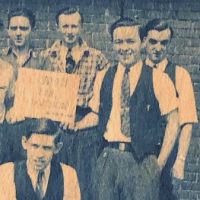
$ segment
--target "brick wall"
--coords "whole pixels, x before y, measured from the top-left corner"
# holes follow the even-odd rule
[[[114,56],[108,31],[109,25],[114,21],[119,18],[121,8],[120,0],[48,0],[23,0],[19,1],[15,0],[0,0],[0,5],[1,9],[0,13],[0,17],[6,25],[7,21],[7,12],[12,8],[23,5],[28,7],[35,11],[37,20],[36,27],[32,36],[32,40],[36,48],[40,49],[49,47],[55,39],[59,37],[56,31],[55,20],[56,11],[68,5],[78,6],[82,12],[85,18],[83,34],[90,45],[102,50],[111,61],[113,60]],[[146,23],[149,20],[155,18],[161,18],[170,22],[174,30],[174,37],[170,46],[169,57],[176,63],[184,65],[189,71],[191,73],[194,84],[198,111],[200,110],[200,55],[200,1],[198,0],[156,0],[152,1],[148,0],[125,0],[124,9],[124,15],[134,17],[142,23]],[[185,199],[196,200],[200,199],[200,145],[199,125],[195,125],[192,139],[187,160],[185,179],[182,183],[176,187],[180,195],[180,199]],[[0,47],[6,47],[9,42],[6,31],[0,31]]]

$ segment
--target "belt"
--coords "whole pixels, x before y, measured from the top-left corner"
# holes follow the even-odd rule
[[[105,146],[108,147],[120,150],[121,151],[125,151],[132,152],[132,148],[131,143],[121,142],[106,142]]]

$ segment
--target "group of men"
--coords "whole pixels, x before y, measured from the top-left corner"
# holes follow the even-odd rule
[[[153,200],[160,199],[173,200],[178,199],[173,192],[172,177],[183,180],[185,162],[192,132],[192,124],[198,122],[192,83],[189,73],[182,67],[171,62],[167,59],[167,49],[173,36],[173,29],[165,22],[158,19],[151,20],[143,27],[133,19],[124,17],[111,24],[110,33],[117,64],[113,67],[99,50],[89,47],[82,37],[83,15],[75,8],[66,8],[59,11],[56,16],[57,31],[62,35],[51,47],[37,54],[30,44],[30,35],[35,25],[35,17],[30,10],[22,8],[13,10],[9,13],[7,31],[10,38],[10,46],[2,51],[0,63],[0,70],[2,75],[0,79],[0,145],[0,197],[6,200],[45,199],[54,200],[65,199],[76,200],[80,199],[110,200],[114,199],[125,200]],[[73,124],[53,122],[49,119],[32,119],[16,116],[13,107],[18,70],[22,67],[31,67],[37,69],[78,75],[80,79],[75,120]],[[141,57],[141,49],[145,49],[145,60]]]

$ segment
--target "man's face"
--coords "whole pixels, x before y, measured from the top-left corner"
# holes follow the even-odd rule
[[[140,27],[136,26],[127,27],[129,26],[125,27],[119,27],[114,30],[113,35],[113,48],[116,52],[117,53],[118,61],[122,64],[126,66],[135,64],[140,58],[141,42],[141,40],[139,34],[139,28]]]
[[[159,31],[155,30],[151,30],[149,31],[147,36],[144,42],[146,48],[147,56],[150,60],[156,64],[157,63],[161,62],[166,56],[167,48],[170,42],[171,37],[171,33],[170,29],[165,29],[167,30]]]
[[[32,168],[38,171],[40,170],[44,170],[49,164],[51,161],[54,154],[58,152],[56,147],[54,143],[55,137],[56,136],[40,134],[34,134],[34,132],[28,140],[26,137],[23,137],[22,142],[22,144],[24,148],[27,152],[27,159]]]
[[[29,42],[29,38],[31,31],[31,27],[30,22],[28,18],[23,16],[15,16],[10,19],[10,23],[8,29],[8,34],[12,43],[15,47],[25,47]]]
[[[58,23],[60,33],[62,34],[64,40],[67,45],[72,45],[77,44],[79,36],[80,36],[81,28],[81,18],[78,12],[77,13],[69,14],[70,15],[61,14],[59,17],[59,25]]]

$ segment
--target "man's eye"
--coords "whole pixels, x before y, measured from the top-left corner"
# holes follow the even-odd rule
[[[158,42],[158,41],[153,39],[149,39],[149,43],[152,44],[157,44]]]
[[[29,27],[24,26],[20,26],[20,30],[25,31],[29,30]]]
[[[52,149],[52,147],[48,146],[44,146],[43,149],[47,151],[51,151]]]
[[[117,44],[122,44],[124,42],[121,40],[115,40],[114,43]]]
[[[68,28],[70,26],[66,24],[61,27],[65,28]]]
[[[12,26],[11,25],[10,30],[14,31],[18,29],[17,28],[16,26]]]
[[[32,144],[31,146],[36,149],[39,148],[39,145],[36,144]]]
[[[133,44],[135,41],[131,39],[127,39],[126,43],[127,42],[129,44]]]
[[[164,40],[160,42],[162,44],[160,45],[166,46],[169,42],[169,40]]]
[[[72,25],[72,28],[77,28],[79,26],[75,25]]]

